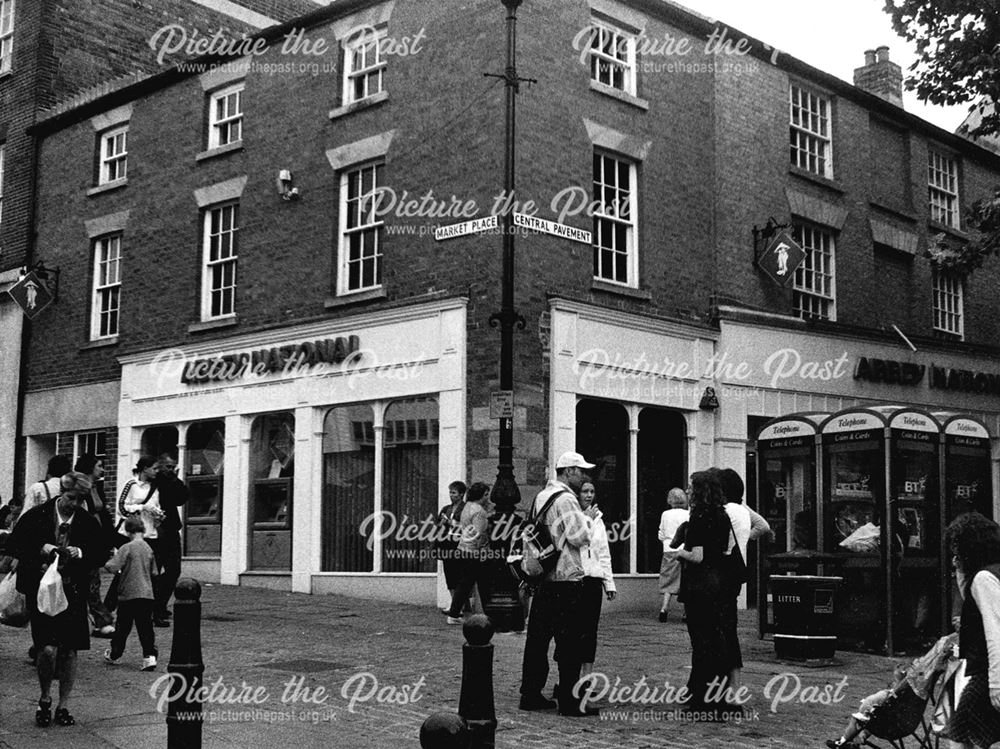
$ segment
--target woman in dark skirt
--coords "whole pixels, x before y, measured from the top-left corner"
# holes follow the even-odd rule
[[[964,598],[960,629],[960,655],[966,662],[966,675],[969,679],[955,712],[942,733],[953,741],[953,747],[989,747],[1000,740],[1000,662],[989,654],[1000,652],[1000,526],[978,513],[970,512],[957,517],[947,528],[947,537],[957,572],[958,585]]]
[[[61,477],[61,495],[22,514],[9,539],[9,550],[18,560],[17,589],[25,595],[30,619],[33,643],[37,653],[37,668],[41,693],[35,717],[37,725],[44,727],[52,722],[51,682],[56,678],[60,682],[58,707],[55,712],[55,723],[68,727],[75,722],[67,707],[75,677],[78,651],[90,649],[87,609],[90,571],[104,563],[106,556],[99,523],[85,509],[85,497],[91,489],[90,477],[74,472]],[[58,566],[69,608],[54,616],[45,615],[38,610],[37,595],[44,572],[53,564]]]

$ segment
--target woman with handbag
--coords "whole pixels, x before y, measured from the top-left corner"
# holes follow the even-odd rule
[[[133,472],[135,478],[128,481],[123,488],[119,500],[119,513],[121,517],[116,528],[119,532],[126,516],[136,515],[144,522],[144,539],[153,550],[159,567],[158,528],[165,515],[160,505],[159,496],[154,481],[156,474],[156,459],[145,454],[139,458]]]
[[[30,619],[32,636],[37,655],[37,668],[41,693],[35,717],[38,726],[45,727],[52,723],[51,681],[56,678],[60,681],[59,698],[54,720],[58,725],[67,726],[76,723],[67,706],[74,684],[78,651],[90,648],[87,600],[90,571],[104,562],[100,525],[85,510],[85,498],[91,487],[90,478],[73,471],[61,477],[59,496],[23,514],[14,528],[9,541],[9,549],[18,560],[17,589],[25,595]]]
[[[102,460],[91,453],[85,453],[77,459],[74,470],[88,476],[92,482],[92,486],[85,499],[85,509],[100,524],[102,532],[101,539],[106,557],[109,559],[114,550],[114,533],[113,523],[102,487],[105,471]],[[93,630],[91,636],[109,638],[114,632],[114,616],[105,605],[101,595],[101,568],[94,568],[91,573],[88,589],[88,604]]]
[[[691,642],[691,673],[687,683],[689,699],[686,706],[694,719],[717,720],[722,719],[723,696],[731,664],[725,633],[724,608],[731,593],[732,585],[724,556],[731,530],[727,514],[723,508],[723,494],[717,470],[692,473],[688,494],[691,506],[684,547],[676,555],[685,562],[681,577],[681,597],[685,607],[688,631]],[[713,682],[718,686],[709,693],[709,686]]]

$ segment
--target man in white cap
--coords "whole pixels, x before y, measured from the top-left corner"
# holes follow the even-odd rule
[[[550,499],[555,498],[542,520],[548,528],[555,547],[560,550],[557,564],[538,587],[532,602],[523,657],[520,708],[526,710],[552,709],[558,704],[542,695],[548,675],[548,650],[550,642],[555,639],[559,673],[558,707],[561,715],[581,717],[598,713],[594,708],[580,709],[580,700],[572,695],[573,687],[579,679],[581,666],[581,638],[580,615],[585,576],[579,549],[589,544],[592,528],[591,516],[581,510],[577,496],[588,475],[584,472],[595,467],[576,452],[565,452],[556,461],[556,475],[535,498],[532,515],[539,515]]]

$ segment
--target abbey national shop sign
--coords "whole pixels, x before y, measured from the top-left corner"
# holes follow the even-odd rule
[[[210,357],[187,362],[182,370],[181,381],[186,384],[235,381],[250,376],[260,376],[271,373],[291,374],[304,368],[327,364],[340,364],[360,351],[359,336],[348,336],[269,348],[255,351]]]
[[[876,383],[895,384],[907,386],[920,385],[929,369],[928,387],[934,389],[1000,395],[1000,373],[987,373],[961,369],[918,364],[873,358],[860,357],[854,371],[854,379]]]

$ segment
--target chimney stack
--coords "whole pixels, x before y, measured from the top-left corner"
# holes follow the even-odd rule
[[[899,107],[903,107],[902,94],[902,71],[899,65],[889,60],[889,46],[881,46],[874,50],[865,50],[865,66],[854,69],[854,85]]]

